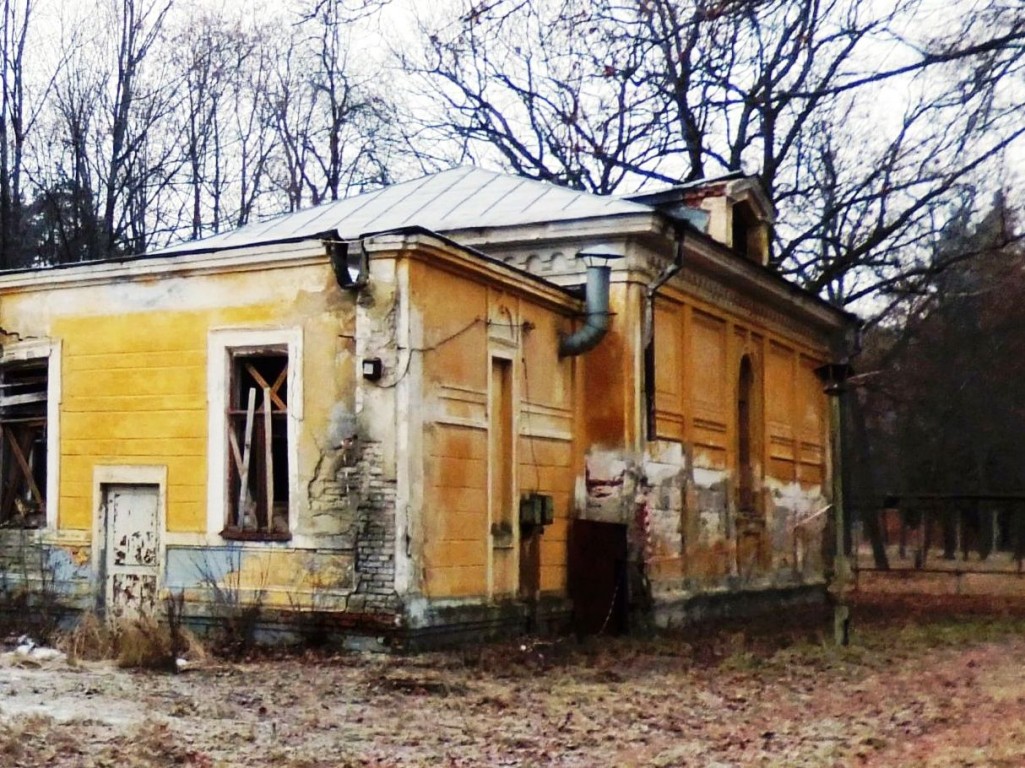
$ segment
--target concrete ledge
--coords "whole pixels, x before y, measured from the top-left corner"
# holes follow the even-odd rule
[[[805,584],[807,585],[755,587],[737,590],[678,594],[660,594],[653,598],[653,618],[655,626],[665,629],[690,625],[711,620],[752,617],[802,606],[821,605],[826,601],[827,592],[825,583]]]
[[[570,600],[563,597],[543,597],[535,604],[514,600],[485,604],[477,602],[457,603],[426,603],[418,608],[417,624],[401,629],[395,639],[398,650],[414,651],[473,644],[526,634],[543,635],[560,634],[568,629],[572,612]]]
[[[567,630],[571,614],[571,603],[565,598],[544,598],[535,605],[513,600],[489,604],[468,602],[464,604],[426,602],[419,607],[417,625],[403,623],[399,614],[378,614],[340,611],[306,611],[264,607],[248,617],[223,615],[196,605],[186,606],[185,624],[202,636],[226,630],[250,632],[253,643],[261,645],[288,645],[293,644],[335,647],[358,651],[409,652],[473,644],[527,634],[552,635]]]

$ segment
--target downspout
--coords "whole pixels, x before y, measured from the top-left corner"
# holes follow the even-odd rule
[[[675,258],[646,289],[646,298],[643,323],[644,353],[644,380],[647,436],[649,441],[656,438],[655,380],[654,305],[657,292],[667,282],[680,272],[683,266],[685,234],[685,230],[681,229],[678,233],[677,246]]]
[[[351,241],[342,240],[336,231],[325,233],[321,238],[338,285],[343,289],[358,290],[365,286],[369,279],[369,267],[368,256],[363,238]]]
[[[558,352],[560,358],[581,355],[593,349],[604,337],[609,327],[610,279],[611,268],[605,264],[598,265],[590,264],[586,268],[585,324],[572,334],[560,337]],[[618,258],[620,254],[590,253],[581,252],[578,256],[585,257],[589,255],[601,258]]]
[[[842,398],[847,388],[846,384],[852,373],[852,369],[848,361],[824,364],[814,371],[822,382],[830,405],[830,451],[832,467],[832,506],[834,515],[835,535],[834,568],[833,581],[836,591],[834,606],[834,639],[837,645],[847,645],[849,637],[849,609],[846,602],[845,591],[849,567],[845,534],[847,517],[845,513],[842,453]]]

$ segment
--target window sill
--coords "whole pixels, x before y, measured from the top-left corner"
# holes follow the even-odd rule
[[[7,530],[24,530],[31,531],[42,530],[46,528],[45,520],[39,523],[32,522],[10,521],[5,521],[0,524],[0,529]]]
[[[291,532],[276,532],[254,531],[226,528],[220,532],[220,536],[225,539],[235,541],[258,541],[279,542],[290,541],[292,537]]]

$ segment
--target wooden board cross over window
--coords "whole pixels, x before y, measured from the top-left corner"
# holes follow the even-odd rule
[[[259,352],[237,352],[232,355],[229,404],[227,416],[228,441],[230,448],[228,460],[228,507],[224,536],[247,539],[287,539],[290,535],[288,515],[288,381],[289,359],[286,350],[263,350]]]
[[[46,500],[44,496],[47,485],[47,424],[48,372],[47,361],[42,359],[26,362],[20,361],[0,365],[0,484],[0,525],[7,527],[39,528],[46,524]]]

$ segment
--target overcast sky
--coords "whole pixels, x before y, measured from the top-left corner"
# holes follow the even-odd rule
[[[350,41],[352,52],[349,63],[354,69],[388,78],[392,89],[400,91],[409,99],[427,98],[420,90],[407,88],[406,80],[390,55],[391,51],[418,46],[417,19],[424,20],[430,28],[436,28],[450,18],[454,24],[460,8],[466,9],[469,0],[389,0],[378,17],[362,20],[353,26]],[[36,0],[31,59],[42,65],[40,72],[48,71],[61,52],[60,39],[73,33],[96,34],[104,32],[105,19],[97,16],[92,3],[79,0]],[[909,43],[942,31],[977,4],[977,0],[923,0],[916,18],[896,38],[875,40],[864,62],[865,73],[899,66],[912,60],[916,52]],[[172,17],[173,23],[186,23],[189,18],[201,12],[224,15],[246,14],[265,23],[276,21],[283,25],[293,24],[306,3],[290,0],[173,0]],[[865,101],[858,118],[864,125],[866,138],[889,133],[898,128],[909,91],[909,81],[899,79],[877,84],[873,98]],[[1025,169],[1025,147],[1018,144],[1007,154],[1008,172],[1020,177]],[[889,0],[875,0],[882,7],[891,6]]]

